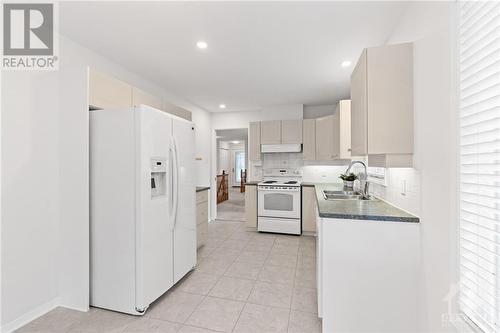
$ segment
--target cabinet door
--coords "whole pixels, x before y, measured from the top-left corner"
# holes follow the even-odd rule
[[[132,92],[132,105],[135,106],[141,105],[146,105],[157,109],[162,110],[162,102],[161,98],[155,96],[135,87],[133,87]]]
[[[316,218],[315,209],[316,195],[314,187],[308,187],[304,186],[302,189],[302,226],[303,232],[316,233]]]
[[[192,121],[192,114],[191,112],[180,107],[176,105],[170,103],[166,101],[164,101],[162,109],[163,110],[168,113],[172,114],[189,121]]]
[[[305,119],[303,122],[303,160],[314,161],[316,158],[316,119]]]
[[[332,159],[339,159],[340,157],[340,147],[341,143],[340,130],[340,112],[337,112],[333,115],[332,120],[332,135],[333,139],[332,150]]]
[[[367,97],[368,121],[367,130],[368,154],[413,154],[413,49],[411,43],[406,43],[372,48],[367,49]]]
[[[124,82],[102,73],[90,69],[89,76],[89,105],[95,108],[101,109],[110,108],[127,108],[132,106],[132,87]]]
[[[281,122],[282,121],[279,120],[275,121],[262,121],[261,124],[261,144],[280,144],[281,142]]]
[[[340,159],[351,159],[351,100],[341,100],[338,105],[337,110],[340,117],[339,128],[340,145],[339,149]]]
[[[298,119],[294,120],[281,120],[281,142],[285,144],[302,144],[303,139],[302,132],[303,123],[302,119]]]
[[[251,122],[249,125],[249,160],[252,161],[260,161],[261,159],[261,123],[259,122]]]
[[[357,156],[365,155],[368,153],[367,148],[367,53],[365,49],[361,55],[355,68],[351,76],[351,149],[352,155]]]
[[[245,205],[246,225],[247,227],[256,228],[257,226],[257,186],[253,185],[246,185],[245,188]]]
[[[334,142],[333,128],[334,124],[334,116],[329,116],[325,117],[316,119],[316,160],[323,161],[333,160],[337,156],[334,156],[334,150],[333,146]]]

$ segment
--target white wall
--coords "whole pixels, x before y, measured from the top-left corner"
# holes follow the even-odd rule
[[[2,298],[1,307],[1,321],[2,331],[11,331],[58,305],[83,310],[88,308],[89,285],[88,154],[88,92],[87,71],[89,66],[111,75],[187,109],[193,112],[193,120],[197,122],[197,155],[204,157],[197,169],[198,185],[209,184],[210,172],[210,114],[187,103],[167,92],[157,85],[89,50],[61,36],[60,45],[60,70],[55,72],[2,72],[2,226],[1,277]]]
[[[197,159],[195,163],[196,165],[196,186],[210,186],[211,172],[210,174],[211,166],[210,162],[211,158],[211,114],[208,112],[194,107],[190,109],[192,113],[192,120],[195,124],[195,155]]]
[[[452,28],[455,2],[415,2],[410,5],[389,39],[388,43],[414,41],[414,62],[415,134],[415,167],[418,171],[420,179],[420,202],[422,265],[421,322],[423,331],[442,331],[447,330],[442,323],[442,315],[448,312],[447,304],[444,300],[454,279],[454,259],[457,254],[453,249],[456,224],[453,218],[455,203],[454,182],[456,166],[455,151],[456,116],[453,107],[454,84],[452,78],[454,67],[452,63],[454,46]],[[414,178],[413,171],[406,171],[405,177]]]
[[[217,145],[217,167],[216,172],[219,176],[221,174],[223,170],[227,173],[229,173],[230,163],[230,143],[225,141],[219,141]]]
[[[6,72],[2,73],[2,125],[1,129],[2,141],[1,167],[2,171],[1,206],[2,204],[1,275],[2,300],[1,305],[2,332],[6,323],[12,322],[31,311],[44,310],[51,307],[57,302],[58,292],[57,274],[58,260],[58,227],[61,211],[60,193],[59,162],[60,137],[59,132],[60,115],[58,105],[58,72]]]

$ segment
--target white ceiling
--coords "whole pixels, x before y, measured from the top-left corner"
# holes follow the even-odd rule
[[[346,59],[355,64],[362,48],[384,44],[407,4],[400,2],[152,2],[115,2],[61,2],[60,7],[60,32],[70,38],[160,85],[169,91],[209,111],[220,111],[218,104],[227,104],[227,111],[255,110],[265,106],[287,104],[304,104],[313,105],[328,104],[349,96],[349,78],[353,67],[343,68],[339,65]],[[205,40],[209,44],[206,50],[196,49],[197,40]]]

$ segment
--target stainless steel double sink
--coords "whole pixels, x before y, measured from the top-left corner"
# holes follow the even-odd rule
[[[323,195],[326,201],[327,200],[375,200],[375,198],[371,196],[365,196],[360,192],[356,191],[342,190],[335,190],[337,191],[329,190],[323,190]]]

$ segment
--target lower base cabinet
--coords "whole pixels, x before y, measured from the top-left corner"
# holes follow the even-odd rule
[[[197,244],[198,248],[205,244],[208,237],[208,190],[204,190],[196,193],[196,202],[197,204],[196,213],[197,219],[196,217]]]
[[[390,222],[324,218],[317,216],[318,237],[317,242],[317,263],[318,313],[322,320],[323,332],[418,332],[419,265],[420,259],[419,248],[419,223]]]
[[[246,226],[250,228],[257,228],[257,185],[245,185],[245,208]]]
[[[305,235],[316,235],[316,217],[315,213],[316,201],[316,192],[315,187],[311,186],[303,186],[302,189],[302,230]]]

